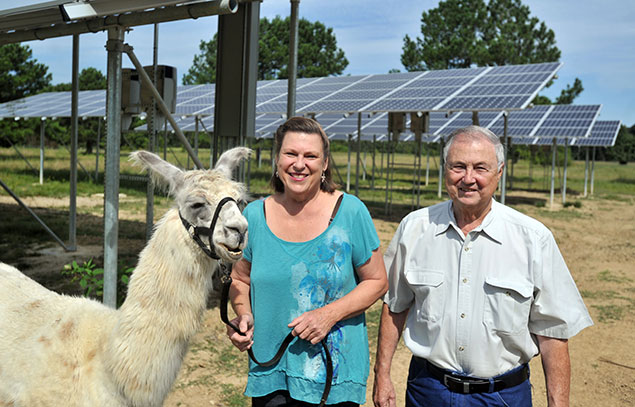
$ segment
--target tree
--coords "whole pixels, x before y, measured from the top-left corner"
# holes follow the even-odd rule
[[[422,38],[413,39],[405,35],[401,61],[408,71],[435,69],[466,68],[476,65],[481,66],[536,63],[557,61],[560,57],[560,50],[555,46],[555,33],[535,17],[530,17],[530,9],[518,0],[491,0],[486,4],[484,0],[448,0],[440,2],[437,8],[422,13],[421,24]]]
[[[485,49],[483,38],[483,27],[487,22],[487,11],[483,0],[448,0],[439,2],[438,7],[422,14],[421,21],[422,38],[417,37],[415,42],[407,34],[404,39],[403,51],[401,61],[407,71],[459,68],[468,68],[480,61]]]
[[[559,61],[561,53],[556,44],[554,32],[536,17],[531,17],[529,7],[522,4],[521,0],[491,0],[487,6],[487,20],[483,26],[483,39],[486,46],[486,53],[481,55],[482,59],[480,65],[495,65],[522,64]]]
[[[402,49],[401,62],[408,71],[437,69],[468,68],[474,66],[495,66],[513,64],[526,64],[558,61],[562,52],[556,47],[555,33],[536,17],[531,16],[530,9],[519,0],[468,0],[446,0],[439,3],[437,8],[422,13],[421,24],[422,38],[412,39],[405,35]],[[581,80],[577,78],[572,85],[568,85],[554,103],[569,104],[584,90]],[[545,96],[537,96],[533,104],[552,104],[551,100]]]
[[[556,99],[555,104],[572,104],[575,98],[581,94],[584,89],[582,82],[579,78],[575,78],[573,85],[567,85],[565,89],[562,90],[560,96]]]
[[[33,95],[37,93],[51,82],[51,76],[46,65],[37,62],[32,56],[32,50],[27,46],[23,46],[19,44],[7,44],[0,47],[0,103]]]
[[[297,77],[316,77],[342,74],[348,63],[343,51],[337,47],[337,41],[332,29],[327,27],[319,21],[311,22],[305,19],[300,19],[298,33],[298,58]],[[288,78],[289,40],[289,27],[290,21],[288,17],[284,19],[278,16],[269,21],[266,17],[260,20],[259,41],[258,79],[281,79]],[[200,54],[194,56],[193,65],[183,77],[183,84],[215,83],[217,48],[218,41],[216,33],[210,41],[201,41],[199,45]]]
[[[81,70],[78,76],[79,90],[90,90],[107,89],[107,79],[101,71],[93,67],[89,67]],[[44,92],[51,92],[72,91],[72,83],[60,83],[53,85],[49,85],[42,90]]]

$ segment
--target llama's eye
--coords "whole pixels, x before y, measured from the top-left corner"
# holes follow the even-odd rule
[[[205,204],[201,202],[198,202],[193,204],[192,203],[191,208],[197,210],[195,209],[199,209],[205,206]]]

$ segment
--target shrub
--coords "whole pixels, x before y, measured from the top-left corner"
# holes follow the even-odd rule
[[[60,274],[71,277],[71,282],[78,282],[84,292],[84,296],[99,299],[103,296],[103,268],[97,268],[92,259],[92,258],[80,265],[75,261],[65,265]],[[120,306],[125,298],[129,278],[135,268],[131,267],[119,267],[117,275],[117,306]]]

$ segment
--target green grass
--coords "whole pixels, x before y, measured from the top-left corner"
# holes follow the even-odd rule
[[[623,276],[619,276],[609,270],[605,270],[598,273],[598,277],[597,277],[599,281],[608,282],[619,283],[617,284],[631,283],[633,280],[627,277]]]

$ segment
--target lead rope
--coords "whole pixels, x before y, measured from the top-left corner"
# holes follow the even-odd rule
[[[221,280],[223,284],[221,293],[220,306],[220,314],[221,320],[239,334],[245,337],[245,334],[228,319],[227,310],[229,291],[232,281],[230,268],[222,262],[220,262],[222,271],[221,276]],[[332,358],[327,346],[326,337],[321,342],[325,355],[326,361],[326,380],[325,387],[323,391],[319,407],[324,407],[332,385],[333,371]],[[271,360],[264,362],[260,362],[255,356],[252,349],[248,349],[249,356],[253,362],[262,367],[269,367],[278,363],[282,357],[288,346],[294,338],[291,330],[287,335],[280,346],[277,352]]]

